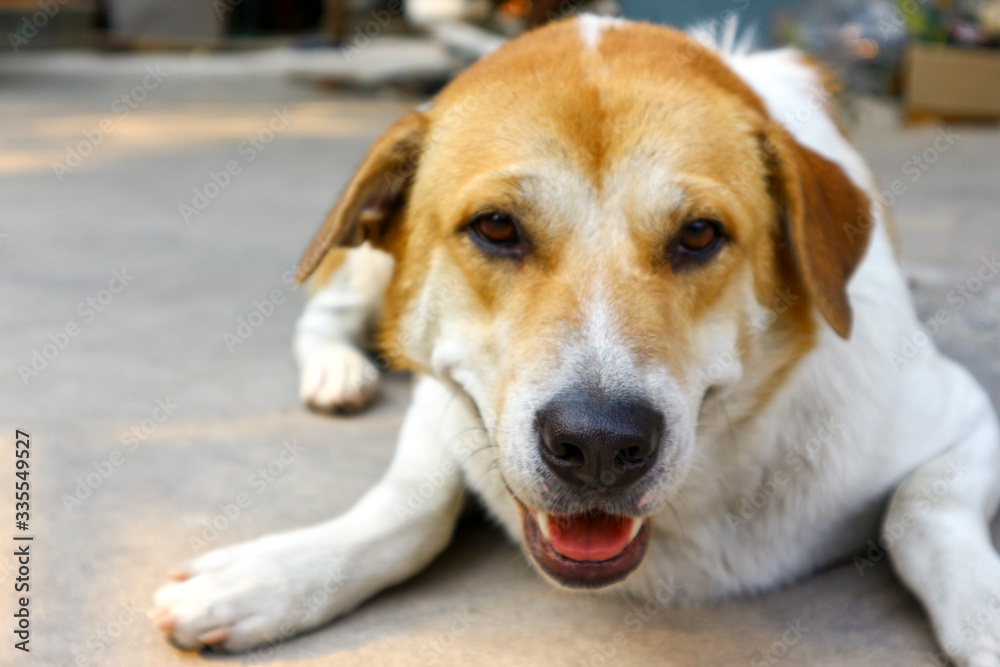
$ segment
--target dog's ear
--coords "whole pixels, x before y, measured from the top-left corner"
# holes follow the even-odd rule
[[[764,135],[764,150],[770,165],[770,175],[773,193],[783,218],[783,234],[807,293],[831,327],[843,338],[848,338],[851,329],[852,313],[847,292],[847,284],[861,260],[867,246],[871,226],[870,199],[851,182],[841,167],[799,144],[786,130],[774,124]]]
[[[334,248],[356,246],[367,240],[377,246],[384,237],[386,225],[394,219],[404,203],[423,145],[427,127],[427,118],[418,111],[412,111],[389,128],[370,148],[302,256],[298,266],[296,281],[301,284],[314,272],[328,253]]]

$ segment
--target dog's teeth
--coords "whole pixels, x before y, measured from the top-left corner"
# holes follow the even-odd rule
[[[641,529],[643,524],[643,520],[638,518],[633,518],[629,536],[628,541],[629,543],[636,537],[638,533]]]
[[[543,536],[547,541],[551,541],[549,529],[549,517],[547,513],[541,511],[537,511],[536,516],[536,520]]]

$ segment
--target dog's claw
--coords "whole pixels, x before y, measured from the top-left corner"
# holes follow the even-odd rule
[[[174,567],[169,570],[167,574],[169,578],[177,581],[181,581],[185,580],[189,578],[191,574],[190,570],[184,567]]]
[[[169,611],[163,608],[156,608],[147,612],[147,616],[151,619],[158,628],[164,631],[170,631],[174,629],[177,621],[175,617],[170,614]]]
[[[219,644],[227,640],[230,635],[230,627],[223,627],[209,631],[198,636],[198,640],[207,645]]]

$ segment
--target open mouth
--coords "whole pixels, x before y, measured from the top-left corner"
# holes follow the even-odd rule
[[[592,511],[580,514],[555,516],[525,507],[523,526],[526,544],[533,558],[545,573],[562,585],[574,588],[599,588],[624,580],[641,562],[647,549],[649,538],[648,519],[617,516],[598,511]]]

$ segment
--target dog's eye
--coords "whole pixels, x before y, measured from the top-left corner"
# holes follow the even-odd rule
[[[476,217],[471,224],[472,231],[483,241],[489,244],[501,246],[511,246],[516,244],[520,241],[518,230],[514,221],[510,216],[499,213],[488,213]]]
[[[681,230],[677,237],[669,254],[672,263],[676,266],[692,261],[703,261],[714,255],[721,247],[725,237],[721,223],[713,220],[703,219],[698,219],[686,224]]]
[[[489,212],[476,215],[468,222],[461,229],[483,254],[498,258],[521,260],[527,254],[529,246],[528,240],[524,235],[518,222],[512,215],[496,212]]]
[[[705,220],[695,220],[684,227],[681,232],[679,239],[680,245],[686,250],[692,252],[704,252],[713,246],[717,241],[719,237],[718,228],[712,222]]]

